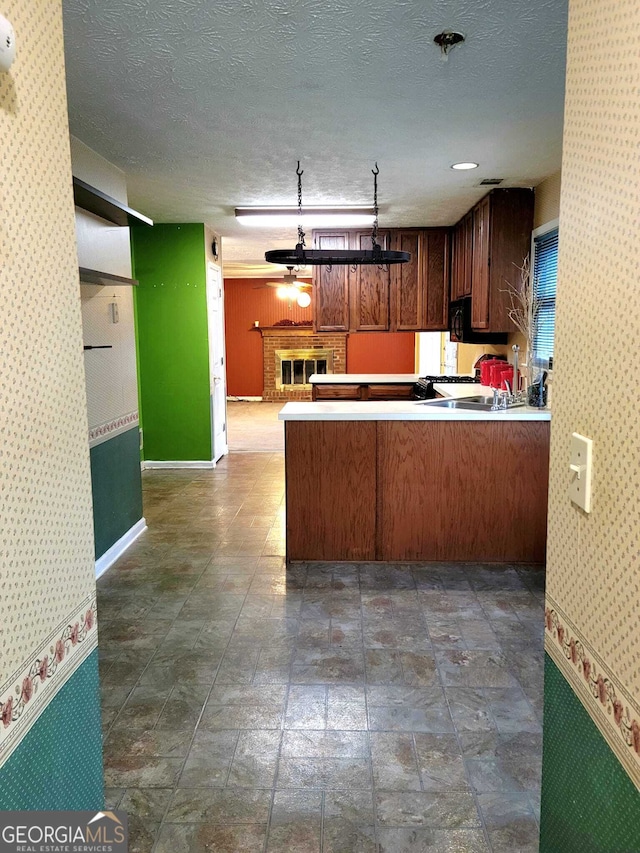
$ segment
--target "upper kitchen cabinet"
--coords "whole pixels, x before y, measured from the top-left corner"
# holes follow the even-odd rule
[[[521,266],[530,249],[533,220],[534,195],[531,189],[497,189],[485,196],[473,210],[473,237],[471,275],[471,325],[474,330],[490,333],[509,333],[515,330],[508,315],[510,300],[507,290],[509,285],[518,286]]]
[[[447,328],[449,284],[449,229],[443,228],[428,229],[412,229],[392,231],[392,249],[411,252],[411,259],[408,263],[393,265],[391,275],[392,291],[391,330],[396,331],[441,331]]]
[[[452,242],[451,300],[457,300],[471,295],[472,279],[473,233],[473,211],[469,211],[456,225],[452,234]]]
[[[381,248],[411,252],[409,263],[380,267],[376,265],[314,267],[314,323],[317,331],[410,331],[447,330],[449,283],[449,229],[435,228],[431,229],[410,229],[381,231],[378,235]],[[371,249],[371,231],[332,232],[313,231],[314,248],[347,249]]]
[[[390,268],[381,269],[375,265],[361,265],[350,271],[350,328],[354,331],[388,331],[390,326],[390,283],[391,277]],[[352,246],[358,250],[372,250],[371,230],[353,233],[352,238]],[[388,231],[379,231],[378,242],[383,250],[390,249],[390,235]]]
[[[322,265],[313,267],[313,288],[314,326],[317,331],[349,331],[349,267],[345,265],[334,265],[330,267]],[[317,232],[313,231],[313,244],[316,249],[345,250],[350,249],[350,231]]]

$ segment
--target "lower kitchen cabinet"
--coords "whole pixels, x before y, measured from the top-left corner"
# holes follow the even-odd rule
[[[286,422],[285,436],[287,475],[286,491],[287,507],[287,546],[289,559],[322,560],[374,560],[376,532],[376,422]]]
[[[429,420],[425,421],[286,421],[287,560],[469,561],[542,563],[545,559],[548,479],[549,421],[504,421]]]
[[[407,383],[362,383],[358,384],[332,383],[312,383],[312,401],[343,400],[351,401],[360,400],[414,400],[414,382]]]

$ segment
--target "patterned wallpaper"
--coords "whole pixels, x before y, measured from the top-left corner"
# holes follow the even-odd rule
[[[551,175],[535,187],[534,229],[539,227],[559,217],[560,196],[561,184],[561,173],[560,170]]]
[[[64,70],[61,0],[41,0],[37,3],[5,0],[2,11],[15,26],[18,56],[9,74],[0,74],[0,114],[2,213],[0,220],[0,300],[3,312],[0,334],[0,566],[0,761],[4,761],[46,704],[96,643],[95,592],[91,495],[79,293]]]
[[[640,541],[640,444],[638,440],[637,357],[640,347],[640,232],[638,190],[640,183],[640,104],[637,93],[640,76],[640,7],[636,0],[571,0],[570,6],[561,201],[560,206],[561,232],[559,258],[552,436],[547,591],[547,647],[637,784],[640,780],[640,577],[639,573]],[[594,439],[592,514],[586,515],[569,502],[569,440],[574,430]],[[624,33],[624,47],[620,50],[620,33]]]

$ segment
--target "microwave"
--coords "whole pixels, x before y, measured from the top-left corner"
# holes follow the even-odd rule
[[[508,333],[484,333],[473,330],[471,324],[471,296],[450,303],[449,320],[450,341],[458,343],[481,344],[506,344],[508,340]]]

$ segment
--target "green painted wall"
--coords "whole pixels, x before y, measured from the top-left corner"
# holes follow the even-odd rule
[[[95,544],[96,559],[103,555],[113,544],[141,519],[143,514],[138,427],[135,427],[90,449]]]
[[[98,653],[95,649],[52,700],[0,770],[0,810],[97,810],[104,808],[101,719],[98,674]]]
[[[545,676],[544,739],[540,853],[637,853],[640,849],[640,795],[564,677],[549,656],[545,655]]]
[[[140,282],[135,292],[138,352],[140,403],[144,441],[143,455],[146,460],[212,460],[211,439],[208,334],[207,320],[205,235],[203,224],[160,224],[150,228],[131,228],[134,277]]]

